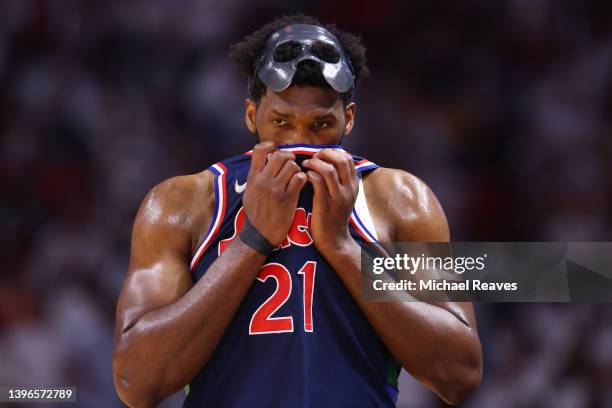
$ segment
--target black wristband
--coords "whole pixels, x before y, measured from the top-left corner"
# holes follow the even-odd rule
[[[277,248],[269,242],[249,221],[248,217],[245,217],[245,222],[243,227],[239,235],[242,242],[254,250],[266,256],[270,254],[270,253]]]

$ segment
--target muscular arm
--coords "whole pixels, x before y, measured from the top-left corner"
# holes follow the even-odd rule
[[[342,234],[336,233],[325,237],[319,236],[314,242],[341,279],[378,335],[401,365],[418,380],[430,388],[448,403],[457,404],[465,400],[480,382],[482,370],[481,348],[476,328],[476,322],[471,304],[467,303],[381,302],[365,302],[361,295],[360,266],[360,246],[351,238],[333,238]],[[388,239],[396,241],[431,242],[445,242],[449,240],[448,224],[436,197],[421,181],[406,173],[396,170],[380,169],[368,177],[378,177],[368,183],[374,190],[381,189],[372,195],[381,198],[380,202],[372,202],[373,212],[382,213],[389,227]],[[321,163],[314,163],[310,168],[316,168],[321,177],[308,173],[315,187],[315,195],[323,191],[329,195],[334,188],[329,188],[330,183],[338,182],[340,186],[334,189],[341,190],[343,177],[339,174],[335,180],[330,174],[331,170],[340,174],[342,170],[336,161],[336,169],[325,168]],[[333,210],[334,197],[327,200],[325,213],[332,214],[332,218],[343,218]],[[313,235],[318,236],[316,215],[313,209]],[[334,155],[325,156],[320,158],[328,163],[334,163]],[[326,225],[328,230],[331,220],[321,221],[319,225]],[[342,200],[342,194],[337,194],[336,200]]]
[[[237,238],[214,263],[200,280],[193,286],[189,267],[192,239],[191,235],[197,212],[183,205],[192,201],[195,187],[192,179],[174,178],[154,188],[144,200],[134,223],[131,254],[128,272],[118,303],[113,360],[113,369],[116,388],[123,401],[130,406],[154,406],[162,399],[186,385],[208,360],[255,277],[264,257],[246,246]],[[201,194],[203,198],[212,192],[207,185]]]
[[[126,404],[136,407],[149,407],[188,384],[209,359],[256,276],[266,257],[244,244],[241,239],[236,239],[209,268],[195,285],[192,280],[189,264],[197,233],[210,223],[210,209],[201,208],[211,201],[213,191],[211,174],[173,178],[154,188],[145,199],[138,212],[133,228],[132,247],[128,273],[118,301],[113,358],[113,370],[115,385],[119,395]],[[295,156],[288,152],[273,152],[273,144],[261,144],[255,147],[243,202],[247,216],[251,222],[272,244],[280,245],[290,227],[300,191],[307,179],[294,161]]]

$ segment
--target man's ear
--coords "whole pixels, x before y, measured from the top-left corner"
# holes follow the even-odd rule
[[[356,105],[354,102],[350,102],[345,109],[345,122],[344,135],[348,135],[351,131],[354,125],[355,116],[356,110]]]
[[[245,122],[248,129],[251,133],[256,134],[257,129],[256,128],[255,119],[257,108],[255,103],[252,99],[248,98],[245,101]]]

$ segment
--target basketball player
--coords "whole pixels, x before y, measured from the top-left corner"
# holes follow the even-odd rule
[[[421,181],[405,171],[383,168],[343,150],[339,143],[353,128],[356,106],[351,100],[355,81],[366,73],[364,50],[359,38],[302,15],[276,19],[231,48],[231,55],[249,75],[249,97],[246,101],[246,126],[260,141],[250,152],[220,162],[198,174],[172,178],[153,188],[143,201],[134,224],[129,271],[118,301],[113,369],[116,388],[121,399],[132,407],[150,407],[188,384],[184,407],[393,407],[398,397],[397,380],[401,366],[450,404],[461,403],[480,382],[482,368],[481,351],[473,309],[470,303],[368,302],[360,297],[360,243],[380,241],[449,241],[449,231],[445,215],[432,191]]]

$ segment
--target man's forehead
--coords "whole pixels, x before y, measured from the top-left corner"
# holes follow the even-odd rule
[[[342,102],[338,93],[330,89],[318,87],[298,86],[293,86],[285,90],[278,93],[268,89],[262,100],[268,109],[297,110],[308,110],[320,112],[328,112],[342,106]]]
[[[333,108],[311,108],[313,109],[306,108],[284,107],[276,107],[272,106],[268,111],[268,113],[275,116],[279,116],[284,118],[305,117],[310,117],[319,120],[336,118],[338,114],[338,110]]]

